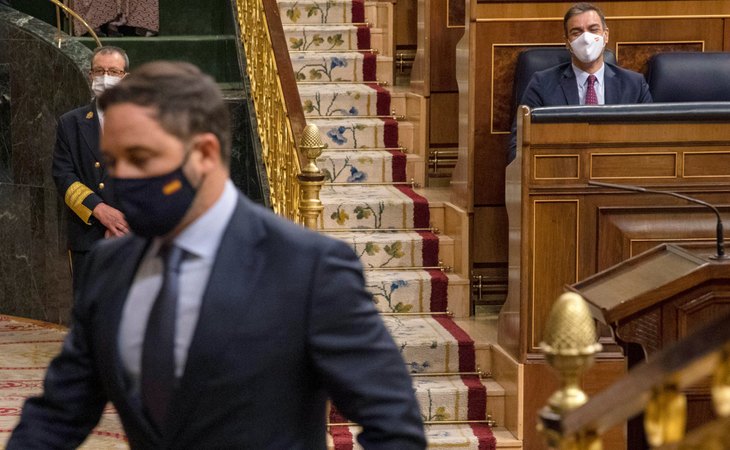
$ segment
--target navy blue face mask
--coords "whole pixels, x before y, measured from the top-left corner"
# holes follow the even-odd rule
[[[179,224],[191,205],[196,194],[196,190],[190,183],[183,172],[184,161],[179,168],[167,174],[150,178],[127,179],[123,178],[112,178],[111,182],[112,194],[116,205],[124,214],[127,222],[134,233],[140,236],[148,238],[167,235]]]

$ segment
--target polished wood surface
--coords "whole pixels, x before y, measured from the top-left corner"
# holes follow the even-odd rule
[[[506,187],[509,222],[509,296],[500,314],[498,342],[505,351],[524,364],[545,364],[539,348],[550,307],[567,285],[574,284],[663,242],[694,243],[714,243],[716,225],[715,216],[705,208],[669,196],[613,190],[587,185],[592,180],[638,185],[679,192],[719,205],[727,205],[730,200],[730,166],[710,163],[723,160],[730,151],[730,127],[700,122],[684,123],[680,121],[647,123],[533,123],[525,113],[519,115],[518,157],[507,169]],[[661,314],[649,315],[641,322],[634,323],[638,331],[654,330],[654,339],[664,339],[663,333],[673,334],[677,338],[697,326],[728,300],[709,294],[715,285],[705,284],[690,293],[698,300],[674,309],[673,327],[656,328],[655,322],[661,321]],[[617,347],[606,328],[601,339],[606,351],[596,356],[599,361],[616,357]],[[532,378],[525,372],[525,398],[543,397],[539,378]],[[667,271],[666,276],[678,276],[694,267],[692,259],[677,258],[676,271]],[[693,408],[704,411],[707,403],[706,392],[699,392],[689,400]],[[674,260],[666,255],[655,262],[659,272]],[[538,412],[526,403],[524,411],[525,424]],[[530,441],[529,426],[525,430],[525,448],[536,448],[537,441]],[[617,295],[631,287],[611,285],[611,291]],[[645,273],[637,275],[634,282],[647,281]],[[627,306],[615,303],[615,311],[623,311]],[[614,382],[618,377],[601,381]]]
[[[510,127],[514,113],[513,82],[517,55],[524,49],[535,46],[563,46],[562,16],[573,2],[541,1],[488,1],[466,0],[466,34],[459,44],[455,71],[459,86],[459,160],[452,179],[453,195],[452,201],[471,213],[483,209],[483,214],[474,215],[475,241],[482,236],[504,235],[506,231],[497,229],[499,221],[485,219],[505,206],[505,169]],[[633,70],[644,71],[648,60],[655,53],[667,51],[715,51],[730,50],[730,2],[718,0],[710,1],[595,1],[606,13],[610,35],[608,46],[616,55],[619,64]],[[611,170],[627,164],[648,166],[637,157],[628,156],[623,158],[596,159],[595,170],[604,172],[599,177],[611,178]],[[477,252],[474,259],[474,265],[507,266],[507,252]],[[540,164],[541,178],[563,177],[554,170],[574,170],[577,161],[571,160],[572,167],[567,167],[548,157]],[[670,155],[662,155],[659,162],[653,160],[646,176],[664,176],[672,163]],[[563,130],[556,135],[560,140],[571,134],[572,130]],[[477,259],[480,254],[486,259]]]
[[[582,295],[590,305],[594,317],[603,323],[610,324],[616,336],[626,343],[641,344],[644,354],[649,359],[663,348],[688,336],[702,327],[730,313],[730,259],[716,259],[717,248],[714,243],[677,245],[663,244],[573,285],[569,288]],[[691,429],[712,420],[714,416],[709,384],[709,380],[702,380],[685,392],[688,404],[687,428]]]

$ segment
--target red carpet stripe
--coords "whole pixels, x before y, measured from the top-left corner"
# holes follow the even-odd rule
[[[468,389],[467,420],[483,420],[485,416],[487,397],[486,387],[477,376],[461,376],[462,380]]]
[[[447,308],[447,300],[448,278],[441,270],[430,270],[428,271],[431,276],[431,288],[430,311],[435,312],[445,312]]]
[[[392,156],[392,177],[393,181],[398,182],[406,181],[406,163],[407,159],[406,155],[402,152],[396,150],[392,150],[388,152],[390,152]]]
[[[439,239],[435,234],[431,232],[418,232],[421,237],[423,246],[422,250],[423,266],[438,266]]]
[[[335,450],[353,450],[353,444],[354,438],[352,434],[347,426],[338,426],[330,428],[330,433],[333,437],[334,445]]]
[[[397,120],[388,118],[383,120],[384,124],[384,143],[385,147],[393,148],[398,147],[398,141],[399,137],[398,132],[398,124]]]
[[[414,204],[414,221],[413,228],[428,228],[430,225],[430,214],[428,201],[423,197],[415,192],[409,187],[398,185],[397,188],[409,197],[410,197]]]
[[[363,81],[377,81],[376,69],[377,57],[374,53],[368,52],[363,52],[363,68],[362,66],[363,74]]]
[[[367,50],[371,48],[371,39],[370,28],[367,26],[357,26],[357,45],[359,50]]]
[[[459,364],[459,371],[464,372],[472,372],[476,370],[474,341],[459,327],[450,318],[442,317],[434,317],[434,320],[438,321],[458,342]]]
[[[376,91],[376,115],[386,116],[391,114],[391,96],[389,91],[381,86],[374,84],[368,84],[366,85]]]
[[[364,0],[352,0],[352,5],[351,9],[352,13],[352,22],[357,23],[361,23],[365,22],[364,5]]]
[[[496,450],[496,439],[493,434],[491,428],[485,424],[481,423],[479,424],[470,424],[472,431],[477,438],[479,443],[478,450]]]

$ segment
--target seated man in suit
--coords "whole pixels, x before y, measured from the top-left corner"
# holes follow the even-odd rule
[[[563,20],[566,46],[571,55],[571,62],[559,65],[533,74],[519,103],[532,108],[546,106],[622,104],[650,103],[652,100],[648,85],[641,74],[604,62],[604,50],[609,38],[609,32],[603,12],[597,7],[588,3],[577,3],[567,10]],[[508,164],[516,157],[516,125],[513,126],[508,157]]]
[[[72,325],[60,353],[49,366],[42,395],[28,400],[7,446],[9,450],[77,448],[97,423],[108,400],[116,407],[132,449],[326,449],[325,404],[328,396],[342,414],[363,426],[358,439],[365,449],[421,450],[426,447],[421,416],[403,359],[379,316],[365,287],[361,264],[348,244],[304,229],[243,198],[229,178],[231,139],[228,110],[213,79],[188,63],[154,62],[140,67],[98,99],[105,116],[102,146],[111,176],[111,189],[133,233],[119,238],[99,241],[91,251],[75,301]]]

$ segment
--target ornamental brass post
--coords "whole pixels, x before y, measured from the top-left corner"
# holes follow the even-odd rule
[[[299,213],[306,227],[312,229],[316,229],[319,215],[324,208],[319,197],[320,192],[324,182],[324,175],[316,164],[316,160],[321,154],[324,147],[322,143],[318,127],[313,124],[308,124],[304,128],[300,142],[300,151],[307,158],[307,163],[298,176],[299,183],[301,188],[301,199],[299,207]]]
[[[573,293],[565,293],[559,297],[552,308],[546,324],[544,340],[540,345],[550,366],[558,372],[562,387],[550,397],[547,405],[540,412],[541,423],[539,427],[545,434],[551,447],[562,449],[585,449],[596,450],[601,448],[600,441],[594,436],[563,436],[560,432],[559,422],[563,415],[587,402],[587,396],[580,388],[579,381],[580,375],[593,364],[595,354],[601,350],[601,344],[596,342],[596,334],[595,325],[586,303],[580,295]]]

